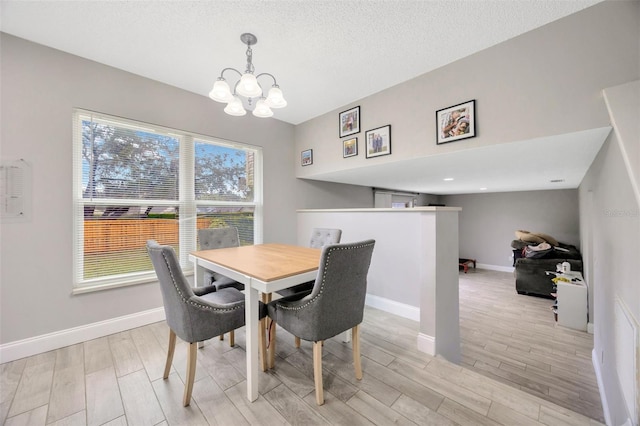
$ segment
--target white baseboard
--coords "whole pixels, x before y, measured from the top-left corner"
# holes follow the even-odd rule
[[[435,356],[436,355],[435,350],[435,337],[421,333],[419,333],[417,339],[417,349],[422,352]]]
[[[0,346],[0,363],[3,363],[45,352],[112,334],[164,320],[165,316],[164,308],[161,307],[137,313],[77,327],[8,343]]]
[[[601,365],[595,349],[595,347],[592,351],[592,363],[594,367],[595,374],[597,381],[600,396],[603,409],[603,414],[605,421],[605,425],[611,425],[612,423],[611,415],[607,400],[602,376]]]
[[[393,314],[402,317],[416,321],[420,321],[420,308],[395,301],[370,294],[366,294],[365,304],[367,305]]]
[[[153,309],[133,314],[42,335],[0,345],[0,363],[4,363],[86,341],[164,320],[165,314],[163,307]],[[419,308],[376,296],[366,295],[366,304],[375,308],[412,320],[419,321],[420,317],[420,312]]]
[[[483,264],[479,263],[475,266],[479,269],[491,270],[495,271],[508,272],[513,272],[515,268],[514,267],[510,267],[495,265]]]
[[[420,322],[420,308],[377,296],[366,294],[365,304],[367,305],[401,317]],[[418,333],[417,342],[417,349],[422,352],[432,355],[435,355],[435,337],[421,333]]]

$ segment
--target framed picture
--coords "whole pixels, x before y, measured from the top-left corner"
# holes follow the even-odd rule
[[[341,138],[350,135],[355,134],[360,132],[360,106],[358,106],[339,113],[339,135]]]
[[[345,158],[358,155],[358,151],[357,138],[350,138],[352,139],[344,140],[343,143],[343,158]]]
[[[305,166],[313,164],[313,158],[312,149],[310,149],[302,151],[301,156],[301,166]]]
[[[391,154],[391,124],[378,128],[366,131],[365,135],[366,147],[366,158],[370,158],[385,155]]]
[[[456,141],[462,139],[471,138],[476,136],[476,122],[475,99],[467,102],[436,111],[437,144],[441,144]]]

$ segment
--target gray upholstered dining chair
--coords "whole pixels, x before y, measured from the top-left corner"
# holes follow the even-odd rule
[[[301,299],[295,300],[284,298],[273,301],[266,305],[267,314],[274,322],[294,335],[313,342],[314,379],[317,405],[324,404],[322,378],[322,342],[347,330],[352,329],[352,344],[355,375],[359,381],[362,377],[359,344],[359,326],[362,322],[366,292],[368,272],[375,243],[374,239],[358,242],[323,246],[318,274],[311,293]],[[271,326],[272,336],[270,340],[271,350],[275,351],[275,325]]]
[[[147,243],[147,250],[160,284],[167,324],[170,330],[167,357],[163,377],[167,380],[171,367],[176,341],[176,336],[189,343],[187,363],[187,377],[183,399],[183,405],[187,407],[190,403],[195,374],[198,342],[235,330],[245,324],[244,296],[240,291],[233,287],[217,290],[214,285],[192,288],[186,279],[179,264],[176,254],[171,246],[161,245],[150,239]]]
[[[313,228],[309,245],[312,248],[321,248],[329,244],[335,244],[340,243],[342,231],[341,229],[325,228]],[[315,281],[311,281],[278,291],[277,293],[283,297],[287,297],[297,295],[301,298],[310,293],[313,287]]]
[[[238,247],[240,246],[238,230],[236,227],[221,227],[219,228],[205,228],[197,230],[198,239],[200,250],[204,250],[225,248]],[[216,272],[204,270],[204,281],[205,285],[213,284],[218,289],[229,287],[233,287],[239,290],[244,290],[244,285],[235,281],[230,278]]]
[[[313,228],[309,245],[312,248],[321,248],[329,244],[335,244],[340,243],[342,231],[341,229],[329,228]],[[277,292],[280,296],[292,298],[301,298],[311,293],[315,281],[311,281],[281,290]],[[300,348],[300,338],[295,335],[295,347]]]

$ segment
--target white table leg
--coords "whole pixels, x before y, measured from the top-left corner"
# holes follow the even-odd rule
[[[246,334],[246,350],[247,372],[247,399],[252,402],[258,398],[258,373],[259,369],[258,350],[258,299],[259,295],[257,290],[252,288],[251,283],[245,286],[245,308],[246,322],[245,326]]]
[[[347,343],[351,342],[352,334],[352,330],[350,329],[342,333],[342,342]]]
[[[202,286],[204,268],[201,266],[197,260],[195,260],[194,263],[195,268],[194,269],[194,287],[198,287]]]

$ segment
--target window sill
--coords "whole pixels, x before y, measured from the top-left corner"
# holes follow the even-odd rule
[[[73,288],[72,295],[76,295],[101,291],[124,287],[127,287],[141,284],[156,283],[158,282],[156,274],[152,272],[153,273],[144,274],[139,276],[108,280],[97,280],[92,283],[84,283]],[[184,272],[185,277],[193,276],[193,270]]]

